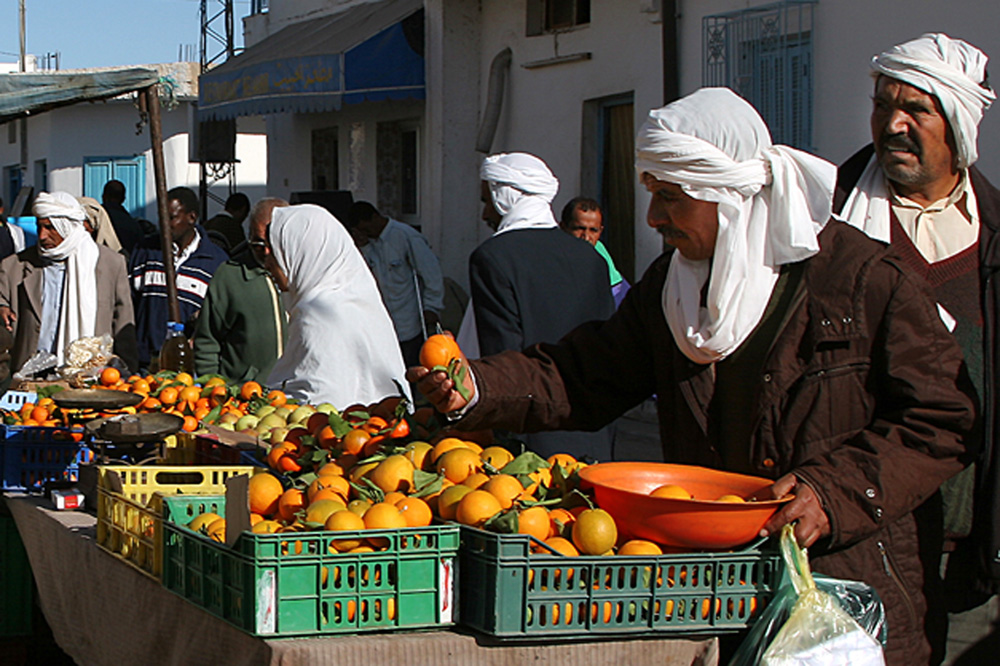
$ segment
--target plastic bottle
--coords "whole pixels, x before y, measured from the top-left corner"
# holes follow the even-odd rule
[[[179,322],[168,322],[166,338],[161,348],[159,356],[159,364],[160,370],[170,370],[178,372],[193,372],[193,351],[184,335],[184,325]]]

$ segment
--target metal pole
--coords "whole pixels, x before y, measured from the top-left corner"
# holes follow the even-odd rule
[[[180,315],[173,252],[173,241],[170,228],[165,173],[161,119],[157,83],[143,91],[149,115],[150,132],[153,161],[162,252],[168,303],[169,321],[181,322]]]
[[[28,163],[29,155],[28,151],[27,118],[21,118],[19,121],[20,147],[20,158],[21,180],[22,186],[27,178]],[[20,58],[19,71],[22,73],[26,72],[26,24],[25,17],[26,13],[25,0],[19,0],[19,26]]]

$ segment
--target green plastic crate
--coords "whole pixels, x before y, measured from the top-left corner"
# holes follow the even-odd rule
[[[209,510],[224,515],[225,496],[164,496],[164,586],[217,616],[254,635],[268,637],[350,633],[440,627],[453,624],[457,620],[455,585],[459,530],[455,525],[437,525],[424,528],[346,532],[313,532],[270,534],[243,533],[231,548],[183,527],[194,517]],[[370,553],[338,553],[332,545],[335,540],[358,537],[386,539],[387,549]]]
[[[30,564],[14,520],[8,515],[0,515],[0,637],[24,636],[32,634],[33,580]]]
[[[580,635],[613,634],[723,633],[746,628],[772,597],[783,567],[778,551],[751,549],[737,552],[647,556],[591,556],[570,557],[530,552],[534,539],[528,535],[495,533],[462,525],[460,556],[461,624],[501,639],[525,639]]]

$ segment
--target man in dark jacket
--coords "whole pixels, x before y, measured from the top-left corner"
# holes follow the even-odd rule
[[[247,217],[250,211],[250,201],[246,195],[238,192],[231,195],[226,200],[224,210],[208,220],[205,224],[210,240],[221,247],[232,257],[243,249],[241,245],[246,242],[246,234],[243,228],[243,222]]]
[[[982,449],[974,464],[942,486],[941,495],[921,509],[920,521],[943,531],[946,574],[942,590],[939,572],[942,549],[940,536],[927,544],[928,595],[939,597],[929,605],[928,628],[937,661],[944,655],[946,625],[948,663],[993,631],[999,618],[997,601],[987,602],[1000,579],[1000,504],[996,455],[996,379],[995,351],[999,295],[994,280],[1000,261],[995,235],[1000,224],[1000,194],[975,167],[977,124],[995,96],[985,80],[987,57],[972,45],[933,33],[894,47],[872,59],[876,79],[871,125],[873,143],[855,154],[840,169],[835,210],[874,238],[891,243],[892,249],[929,282],[943,319],[962,348],[976,390],[986,432],[978,427],[970,449]],[[985,446],[978,445],[985,433]]]
[[[765,124],[747,103],[726,89],[705,89],[651,113],[637,140],[637,169],[652,197],[647,220],[677,250],[658,258],[608,321],[581,325],[561,341],[471,362],[468,386],[476,391],[471,405],[460,397],[444,374],[411,367],[408,376],[440,411],[450,413],[460,428],[503,427],[526,430],[601,426],[652,394],[656,394],[665,460],[742,472],[776,480],[766,496],[796,495],[764,527],[766,535],[795,520],[798,543],[809,547],[814,569],[835,577],[864,580],[879,592],[888,614],[887,663],[910,666],[927,662],[930,648],[923,634],[924,602],[914,509],[961,468],[962,436],[973,423],[972,399],[957,387],[962,367],[961,351],[942,324],[924,283],[882,246],[840,222],[829,220],[836,167],[792,148],[772,146]]]
[[[194,321],[201,307],[214,272],[227,258],[226,252],[208,240],[204,228],[197,224],[199,204],[197,195],[190,188],[178,187],[168,191],[168,202],[180,316],[188,336],[193,332]],[[146,236],[131,255],[129,270],[137,332],[140,368],[147,369],[163,343],[167,333],[168,311],[164,261],[159,235]]]
[[[142,240],[144,233],[142,226],[124,207],[126,196],[125,185],[119,180],[109,180],[105,185],[102,192],[102,204],[111,219],[112,225],[119,240],[126,253],[131,254],[137,244]]]
[[[561,232],[549,205],[558,190],[558,181],[542,160],[525,152],[487,156],[481,168],[482,183],[483,219],[496,233],[475,250],[470,258],[471,303],[474,312],[480,353],[486,355],[508,350],[519,350],[540,342],[555,342],[575,327],[587,321],[607,318],[615,311],[606,264],[586,243]],[[603,428],[597,432],[541,433],[524,437],[529,447],[545,457],[561,452],[607,461],[612,458],[612,433],[610,428]]]

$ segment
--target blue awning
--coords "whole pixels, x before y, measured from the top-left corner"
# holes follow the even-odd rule
[[[199,78],[199,113],[202,120],[288,112],[306,113],[339,110],[342,105],[370,101],[424,98],[424,59],[423,54],[424,18],[421,0],[386,0],[351,7],[336,14],[288,26]]]

